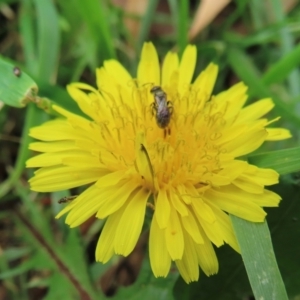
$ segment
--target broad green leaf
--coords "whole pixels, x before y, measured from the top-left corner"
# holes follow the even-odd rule
[[[82,287],[84,289],[91,295],[95,295],[95,291],[91,283],[91,279],[88,272],[88,267],[87,260],[85,256],[85,250],[80,234],[79,236],[79,231],[73,228],[68,228],[68,233],[67,238],[63,247],[63,251],[60,252],[60,256],[68,267],[70,272],[73,274],[76,274],[76,278]],[[104,299],[103,295],[99,293],[97,299]]]
[[[247,271],[248,277],[256,300],[257,299],[264,299],[283,300],[288,299],[284,284],[281,277],[278,267],[274,252],[269,230],[266,222],[262,223],[255,223],[247,221],[231,215],[232,223],[241,249],[241,253]]]
[[[61,299],[68,300],[78,299],[78,295],[74,289],[74,288],[67,279],[67,278],[62,277],[60,273],[56,271],[48,280],[48,291],[46,295],[42,298],[45,300]]]
[[[25,106],[30,99],[34,98],[37,93],[38,89],[36,84],[26,73],[22,72],[22,70],[15,66],[9,63],[2,59],[0,59],[0,101],[1,101],[8,105],[20,108]]]
[[[254,155],[249,158],[249,162],[257,166],[265,168],[271,168],[275,170],[280,174],[286,174],[296,172],[300,170],[300,146],[295,148],[287,149],[268,152]]]

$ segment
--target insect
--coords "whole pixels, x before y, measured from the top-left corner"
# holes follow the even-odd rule
[[[67,203],[77,198],[79,196],[75,195],[77,196],[68,196],[61,198],[58,202],[59,204],[66,203]]]
[[[171,101],[167,101],[167,95],[162,89],[160,86],[153,86],[150,91],[153,95],[154,97],[154,101],[152,104],[152,109],[154,113],[156,116],[156,122],[158,126],[159,127],[163,129],[167,127],[171,119],[171,118],[173,111],[173,107]]]
[[[22,73],[20,69],[21,68],[15,67],[13,68],[13,72],[16,77],[20,77]]]

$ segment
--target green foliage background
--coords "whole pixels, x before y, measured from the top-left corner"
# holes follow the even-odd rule
[[[105,265],[95,263],[93,255],[96,241],[103,224],[97,221],[83,234],[77,229],[70,230],[62,220],[54,220],[54,215],[61,209],[57,201],[69,192],[40,195],[30,192],[27,182],[33,171],[25,170],[25,160],[30,157],[28,129],[52,117],[36,105],[24,103],[26,89],[38,86],[38,95],[43,98],[46,107],[52,101],[75,112],[81,113],[66,93],[65,85],[74,81],[81,81],[94,85],[95,81],[94,69],[102,65],[105,59],[118,58],[134,76],[143,41],[152,40],[157,48],[161,59],[172,47],[181,54],[188,42],[188,30],[200,1],[174,0],[163,1],[169,6],[169,13],[156,10],[161,1],[149,0],[145,13],[142,18],[128,13],[108,0],[56,0],[0,0],[0,100],[7,104],[0,111],[0,299],[105,299],[100,287],[101,276],[118,262],[118,258]],[[279,116],[283,118],[275,125],[289,128],[294,136],[291,140],[266,144],[248,160],[259,166],[273,168],[282,175],[280,183],[273,188],[284,198],[278,209],[268,209],[268,224],[250,224],[236,218],[232,219],[242,250],[242,258],[226,246],[216,249],[220,264],[220,274],[207,278],[202,272],[198,283],[186,285],[174,269],[166,279],[154,279],[150,269],[147,251],[136,282],[128,287],[119,286],[113,299],[245,299],[253,295],[258,299],[300,299],[300,152],[299,139],[300,117],[300,44],[300,1],[286,14],[283,9],[284,1],[234,0],[221,17],[207,27],[193,42],[198,48],[197,73],[212,60],[220,66],[220,73],[214,93],[225,89],[238,80],[243,80],[249,87],[249,103],[260,98],[272,97],[276,105],[271,117]],[[137,35],[133,36],[124,23],[124,17],[140,21]],[[153,33],[153,24],[172,27],[173,31],[165,33]],[[12,74],[13,66],[19,66],[24,74],[21,82]],[[267,283],[260,280],[262,275],[267,279]]]

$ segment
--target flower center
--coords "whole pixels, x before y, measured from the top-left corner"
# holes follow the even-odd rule
[[[186,93],[182,95],[167,88],[165,92],[166,100],[172,108],[172,112],[169,123],[165,127],[159,126],[157,119],[157,108],[153,109],[155,98],[148,86],[132,88],[129,99],[122,96],[116,102],[108,101],[111,105],[106,107],[107,113],[112,116],[100,123],[101,133],[105,146],[105,150],[101,150],[100,156],[105,154],[108,167],[115,170],[135,168],[136,154],[135,150],[136,137],[139,132],[143,132],[146,142],[145,146],[152,166],[154,176],[160,188],[164,186],[175,186],[188,183],[195,185],[211,185],[209,178],[221,170],[220,157],[225,151],[218,142],[222,136],[221,131],[226,123],[223,117],[225,108],[221,109],[213,98],[208,102],[206,96],[197,91],[187,89]]]
[[[168,130],[156,127],[151,134],[147,136],[149,154],[153,166],[154,174],[157,178],[160,186],[167,185],[177,186],[179,184],[184,184],[188,182],[194,185],[204,184],[205,185],[211,185],[207,175],[216,173],[221,169],[220,162],[220,155],[225,152],[217,142],[222,137],[221,129],[225,124],[222,113],[217,110],[217,106],[213,99],[202,106],[195,104],[195,98],[187,95],[184,97],[174,97],[173,107],[174,111]]]

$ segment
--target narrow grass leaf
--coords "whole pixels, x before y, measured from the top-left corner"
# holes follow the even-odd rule
[[[282,117],[290,121],[296,125],[300,127],[300,118],[294,113],[292,109],[284,103],[274,94],[266,87],[262,81],[262,77],[260,73],[249,57],[239,49],[234,47],[227,49],[228,61],[229,63],[238,76],[249,86],[249,95],[261,98],[266,97],[272,97],[275,104],[275,108]]]
[[[188,37],[189,17],[189,1],[187,0],[181,0],[183,1],[179,1],[179,14],[178,23],[177,30],[178,28],[177,37],[178,38],[177,42],[179,49],[179,51],[180,57],[188,43]]]
[[[293,50],[296,42],[292,34],[289,30],[286,24],[284,24],[281,29],[279,33],[279,43],[282,57],[284,57]],[[286,77],[288,88],[289,86],[289,91],[292,96],[297,96],[300,92],[299,83],[300,79],[299,70],[295,69]],[[274,0],[270,2],[272,11],[274,12],[274,22],[284,22],[286,19],[285,10],[283,4],[281,0]]]
[[[22,38],[24,57],[26,69],[32,74],[37,74],[38,64],[32,62],[37,60],[36,38],[35,31],[35,25],[34,27],[35,19],[32,13],[33,7],[31,0],[24,0],[20,3],[19,26],[20,34]]]
[[[37,27],[38,33],[37,37],[38,63],[38,70],[36,75],[41,79],[47,82],[53,83],[55,82],[58,64],[59,51],[60,33],[58,21],[58,15],[55,7],[54,2],[46,0],[34,0],[35,5],[37,14]]]
[[[296,172],[300,170],[300,147],[295,147],[295,148],[273,151],[265,153],[257,154],[249,157],[249,162],[259,167],[267,168],[271,168],[277,171],[280,175]]]
[[[253,292],[255,299],[263,299],[284,300],[288,299],[284,284],[281,277],[275,256],[267,223],[255,223],[249,222],[234,216],[231,216],[232,223],[241,249],[241,253]]]
[[[172,24],[176,33],[178,33],[179,23],[179,4],[177,0],[168,0],[168,4],[170,8],[172,21]]]
[[[3,181],[0,185],[0,202],[5,199],[2,197],[7,194],[10,190],[18,181],[25,167],[25,161],[28,159],[30,151],[28,146],[32,139],[28,134],[30,128],[37,125],[41,120],[37,117],[40,116],[40,110],[33,105],[28,105],[27,107],[26,114],[24,118],[25,122],[23,126],[22,138],[22,142],[18,151],[17,160],[16,160],[14,168],[9,175],[9,177]]]
[[[97,51],[100,58],[100,63],[105,59],[112,58],[116,57],[112,34],[110,30],[111,27],[109,23],[110,17],[109,8],[105,5],[105,1],[91,0],[85,1],[83,6],[82,1],[78,0],[73,0],[73,10],[78,12],[78,17],[80,17],[82,22],[86,25],[93,38],[96,42]]]
[[[264,74],[263,78],[263,83],[267,85],[277,82],[281,82],[286,79],[287,75],[294,69],[299,66],[300,62],[300,44],[291,49],[293,50],[287,54],[281,59],[271,66],[268,71]]]
[[[148,6],[145,13],[142,18],[141,21],[140,29],[138,37],[137,46],[137,52],[138,54],[141,50],[144,42],[147,40],[151,26],[156,10],[158,4],[158,0],[152,0],[148,1]]]

